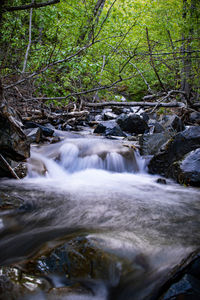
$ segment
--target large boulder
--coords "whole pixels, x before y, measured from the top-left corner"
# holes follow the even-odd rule
[[[170,167],[169,173],[170,177],[174,178],[175,179],[180,183],[188,185],[196,186],[200,187],[200,148],[197,148],[197,149],[190,152],[180,161],[173,163],[171,169]]]
[[[166,300],[172,300],[172,299],[176,300],[180,299],[187,300],[196,300],[200,299],[200,281],[188,274],[186,274],[176,283],[174,283],[164,295],[159,299]]]
[[[198,126],[192,126],[181,132],[177,134],[166,143],[163,148],[161,148],[160,152],[153,157],[150,161],[148,168],[149,168],[149,172],[153,174],[160,174],[164,176],[169,177],[171,176],[171,172],[170,168],[172,167],[172,164],[183,159],[186,154],[198,148],[200,148],[200,127]],[[178,181],[178,178],[175,179]]]
[[[0,152],[5,158],[9,158],[15,161],[21,161],[29,157],[30,155],[30,144],[21,128],[22,124],[17,114],[14,109],[13,109],[5,104],[1,106],[0,111]]]
[[[140,136],[139,140],[140,146],[140,151],[141,155],[154,155],[159,152],[160,149],[172,136],[169,132],[165,131],[167,132],[160,133],[148,134],[148,133],[141,136]]]
[[[133,113],[129,114],[122,114],[118,117],[117,122],[122,130],[130,133],[141,134],[148,131],[148,126],[146,122],[138,115]]]

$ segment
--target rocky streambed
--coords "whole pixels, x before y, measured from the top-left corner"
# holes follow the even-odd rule
[[[199,220],[200,201],[199,184],[200,180],[199,165],[200,132],[198,114],[190,117],[189,125],[174,114],[163,116],[157,114],[137,113],[132,109],[109,109],[91,112],[87,117],[76,122],[72,128],[64,128],[62,123],[55,125],[27,122],[22,125],[13,111],[8,112],[11,117],[1,128],[1,154],[7,161],[11,169],[1,163],[1,176],[13,177],[12,169],[20,176],[27,167],[14,161],[24,159],[28,156],[29,149],[28,145],[32,144],[31,157],[28,161],[28,176],[23,179],[17,180],[3,178],[0,182],[0,299],[150,299],[200,299]],[[13,119],[18,120],[13,126]]]

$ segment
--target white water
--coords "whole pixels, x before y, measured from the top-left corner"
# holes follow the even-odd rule
[[[124,144],[107,140],[97,139],[85,139],[69,139],[59,144],[47,146],[42,149],[37,149],[37,152],[32,152],[29,171],[29,176],[38,176],[37,172],[41,173],[41,169],[37,170],[37,165],[45,166],[46,176],[53,178],[57,177],[60,169],[60,177],[64,176],[63,171],[66,173],[72,173],[83,170],[90,169],[100,169],[118,173],[127,172],[135,173],[144,171],[144,160],[139,156],[138,151],[133,149],[133,145],[124,143]]]
[[[9,241],[2,245],[3,249],[9,248],[10,242],[14,245],[20,240],[25,239],[31,234],[36,235],[44,230],[48,232],[56,228],[81,228],[86,229],[87,238],[100,248],[107,252],[118,256],[120,261],[128,261],[130,266],[134,270],[138,268],[138,278],[161,272],[165,272],[179,262],[186,254],[199,247],[200,234],[198,229],[200,225],[199,215],[200,211],[200,194],[198,189],[186,188],[169,181],[167,185],[163,185],[156,183],[158,176],[152,176],[145,173],[145,162],[133,149],[130,144],[122,146],[120,142],[86,138],[84,139],[69,139],[55,145],[45,146],[40,149],[33,149],[29,167],[29,176],[21,181],[5,181],[3,189],[9,192],[11,196],[17,195],[36,206],[36,210],[18,219],[19,225],[22,223],[25,229]],[[64,297],[60,299],[107,299],[107,290],[104,285],[99,285],[95,296],[77,295]],[[136,264],[136,257],[141,254],[145,261],[147,260],[150,271],[141,265]],[[7,252],[0,258],[4,261],[12,261],[11,255]],[[15,249],[13,249],[13,261],[18,260]],[[127,273],[122,267],[116,266],[123,275]],[[143,299],[143,294],[132,299],[136,300]],[[42,294],[40,299],[46,299],[46,295]],[[41,219],[44,224],[40,225]],[[128,276],[127,281],[131,281]]]

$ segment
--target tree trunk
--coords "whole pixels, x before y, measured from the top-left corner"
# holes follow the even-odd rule
[[[87,42],[89,42],[92,38],[94,34],[94,30],[95,24],[95,22],[97,26],[99,19],[99,18],[101,14],[106,1],[107,0],[97,0],[96,4],[93,11],[91,15],[92,16],[88,18],[87,23],[81,30],[81,33],[77,41],[78,46],[79,45],[82,44],[82,43],[85,39],[88,34],[88,38]]]
[[[182,59],[183,64],[182,75],[181,89],[186,92],[187,99],[189,99],[191,92],[191,75],[192,69],[191,46],[191,42],[193,38],[194,30],[193,25],[189,25],[190,27],[189,26],[188,36],[185,36],[185,35],[184,31],[182,37],[183,41],[182,48],[183,61]],[[186,23],[187,17],[190,17],[191,21],[190,24],[193,24],[192,20],[194,16],[196,8],[196,0],[192,0],[190,6],[190,10],[188,15],[187,8],[188,3],[187,0],[183,0],[183,19]],[[187,45],[185,45],[185,41],[187,41]]]

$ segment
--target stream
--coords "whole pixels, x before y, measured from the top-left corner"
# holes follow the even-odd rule
[[[17,199],[20,203],[19,207],[7,208],[0,212],[0,266],[23,265],[25,261],[40,255],[42,249],[53,248],[73,240],[84,238],[102,253],[106,254],[110,260],[96,277],[90,275],[72,278],[90,287],[91,293],[84,293],[73,291],[69,294],[58,296],[49,295],[47,291],[37,290],[35,294],[26,295],[24,299],[103,299],[131,299],[135,300],[150,299],[150,295],[160,286],[167,274],[189,254],[200,247],[200,196],[199,189],[181,186],[168,179],[166,184],[157,183],[158,176],[152,176],[147,173],[145,160],[141,158],[131,143],[115,140],[110,140],[96,137],[73,135],[56,144],[32,147],[28,176],[20,180],[0,180],[0,196],[5,195],[10,199]],[[48,275],[55,287],[65,286],[63,282],[63,274],[51,271]]]

